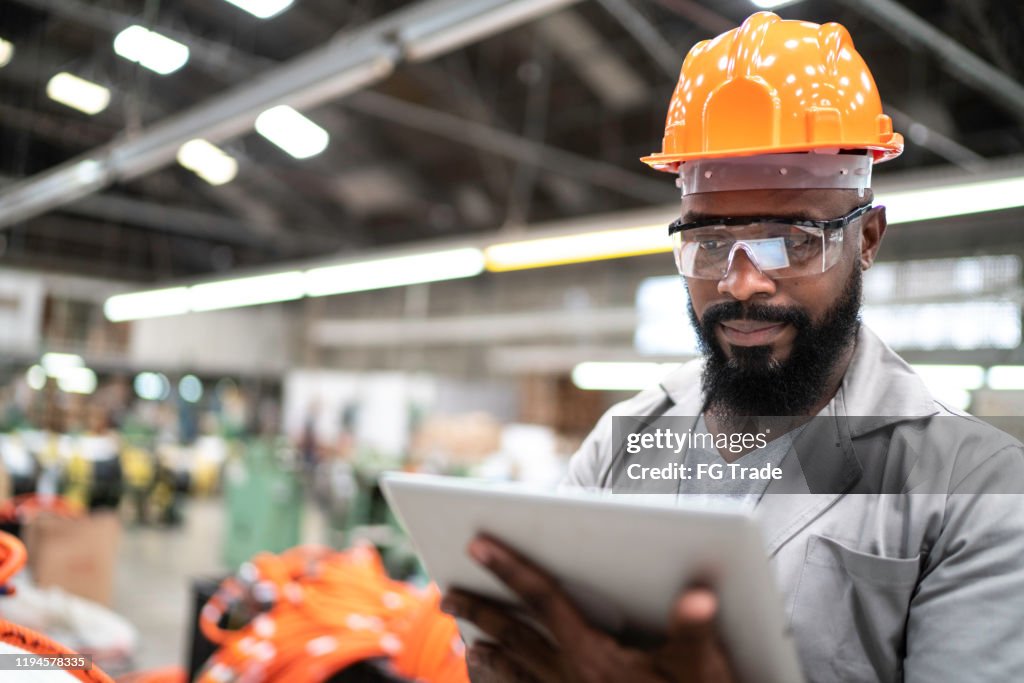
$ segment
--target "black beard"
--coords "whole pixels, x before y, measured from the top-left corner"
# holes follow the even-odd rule
[[[793,307],[772,306],[735,301],[711,306],[698,320],[691,301],[688,305],[690,317],[696,331],[700,348],[705,357],[702,381],[707,410],[727,416],[804,416],[821,401],[830,386],[833,373],[844,352],[854,344],[860,321],[859,315],[862,291],[862,272],[855,266],[839,299],[826,313],[820,323],[814,324],[803,310]],[[715,335],[716,326],[722,321],[739,319],[790,324],[797,330],[790,356],[783,361],[772,358],[770,346],[739,347],[731,346],[732,358],[728,358]]]

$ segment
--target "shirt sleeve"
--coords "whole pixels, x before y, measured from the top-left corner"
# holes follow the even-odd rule
[[[945,517],[913,599],[908,616],[904,680],[908,683],[955,681],[962,683],[1018,680],[1024,670],[1024,490],[1019,485],[1024,476],[1024,449],[1019,445],[1004,447],[954,484],[946,500]]]
[[[595,489],[601,486],[602,473],[607,466],[611,457],[612,445],[612,415],[616,408],[614,407],[605,413],[569,461],[568,471],[561,485],[567,487]]]

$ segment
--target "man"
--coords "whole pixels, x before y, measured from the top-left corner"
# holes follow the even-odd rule
[[[1024,677],[1024,507],[1020,495],[1024,456],[1021,444],[984,423],[956,413],[932,397],[914,372],[858,320],[862,273],[873,264],[886,229],[885,208],[872,206],[871,164],[900,154],[903,141],[882,111],[870,74],[841,25],[783,21],[771,13],[757,13],[735,30],[696,45],[687,57],[671,106],[663,151],[644,160],[656,168],[678,173],[683,196],[681,219],[671,226],[676,262],[689,290],[691,315],[705,358],[685,365],[661,384],[610,410],[571,461],[569,482],[580,486],[644,491],[629,476],[630,457],[612,425],[631,416],[686,421],[692,434],[731,435],[780,423],[762,416],[787,416],[785,436],[743,451],[687,449],[682,462],[782,463],[787,475],[778,481],[673,482],[673,493],[726,493],[755,508],[806,677],[812,681],[1010,681]],[[640,649],[593,629],[550,576],[498,540],[480,537],[467,552],[517,593],[547,634],[527,625],[501,606],[455,590],[445,598],[445,607],[489,633],[493,643],[472,648],[467,660],[473,681],[734,681],[729,658],[714,628],[715,586],[693,587],[677,600],[666,641],[656,649]]]

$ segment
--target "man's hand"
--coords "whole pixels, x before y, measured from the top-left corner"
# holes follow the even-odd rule
[[[697,683],[734,683],[734,678],[711,622],[718,608],[715,595],[707,589],[689,589],[677,601],[668,640],[653,651],[626,647],[590,625],[552,577],[516,552],[492,538],[478,536],[468,547],[469,554],[511,589],[526,607],[526,614],[547,631],[547,635],[520,618],[516,611],[502,604],[455,589],[444,596],[442,608],[457,617],[470,621],[491,637],[492,643],[476,643],[467,654],[467,664],[473,683],[503,683],[507,681],[546,683],[643,683],[683,681]]]

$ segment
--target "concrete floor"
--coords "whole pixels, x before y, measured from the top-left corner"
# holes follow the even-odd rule
[[[184,509],[185,522],[179,527],[171,529],[126,526],[119,552],[114,603],[114,609],[134,624],[139,631],[140,640],[135,662],[138,670],[186,664],[191,626],[187,623],[191,616],[192,604],[190,584],[192,577],[224,575],[225,568],[221,560],[223,530],[225,526],[223,501],[217,499],[190,501]],[[306,507],[303,525],[303,543],[319,542],[324,538],[322,521],[316,509]]]

